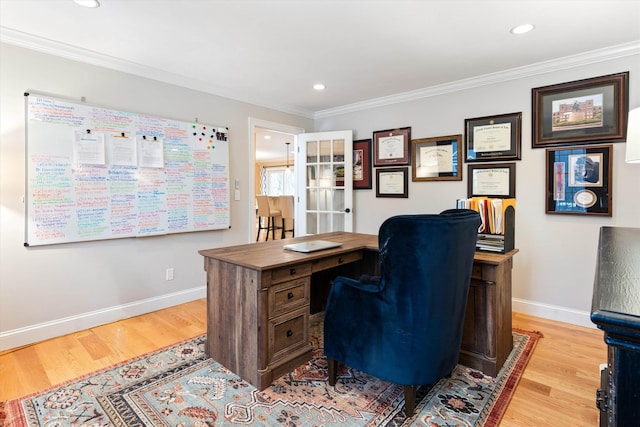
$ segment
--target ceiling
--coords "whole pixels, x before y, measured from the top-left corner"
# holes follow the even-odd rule
[[[550,63],[557,67],[578,60],[587,61],[603,48],[640,51],[640,0],[560,0],[538,1],[512,0],[493,1],[475,0],[377,0],[99,0],[102,6],[93,9],[81,7],[70,0],[0,0],[0,41],[37,50],[311,118],[315,118],[421,96],[451,87],[505,80],[519,73],[543,72]],[[522,23],[535,24],[535,30],[525,35],[513,35],[508,30]],[[319,81],[327,86],[323,92],[315,91],[311,86]]]

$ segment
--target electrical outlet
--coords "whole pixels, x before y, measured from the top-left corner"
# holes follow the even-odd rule
[[[174,268],[167,268],[166,271],[166,281],[169,281],[174,280]]]

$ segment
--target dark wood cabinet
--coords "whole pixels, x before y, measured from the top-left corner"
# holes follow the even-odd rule
[[[505,254],[496,254],[481,252],[476,252],[468,297],[459,363],[479,370],[488,375],[495,377],[506,360],[513,347],[512,324],[512,305],[511,301],[512,291],[511,277],[512,273],[512,257],[518,250],[513,250]]]
[[[601,374],[601,387],[596,392],[596,405],[600,410],[600,426],[631,426],[640,424],[640,228],[602,227],[600,231],[592,305],[591,319],[604,333],[604,340],[608,346],[608,358],[606,367]]]

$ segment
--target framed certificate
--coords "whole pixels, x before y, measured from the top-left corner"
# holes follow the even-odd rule
[[[532,89],[532,148],[555,146],[579,145],[608,142],[622,142],[626,140],[629,99],[629,72],[619,73]]]
[[[376,169],[376,197],[408,198],[408,167],[403,167],[399,168],[390,168]]]
[[[468,165],[468,197],[473,197],[480,196],[484,197],[515,198],[515,163],[505,163],[502,164]]]
[[[372,189],[372,180],[371,176],[372,172],[371,161],[371,139],[367,139],[365,140],[361,140],[353,141],[353,189]]]
[[[545,213],[550,214],[570,214],[612,216],[612,145],[604,145],[598,146],[592,145],[590,146],[571,146],[546,150],[546,198]]]
[[[521,130],[522,112],[491,116],[468,119],[465,120],[465,154],[466,162],[494,161],[499,160],[521,160]]]
[[[377,131],[373,133],[374,158],[374,166],[406,165],[410,164],[410,159],[409,142],[411,139],[411,127],[403,127],[405,128],[392,129],[381,131]]]
[[[452,135],[439,137],[412,140],[412,181],[462,181],[461,160],[460,149],[462,141],[462,135]]]

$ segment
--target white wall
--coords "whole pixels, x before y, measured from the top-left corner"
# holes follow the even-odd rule
[[[557,71],[393,105],[316,119],[315,130],[354,129],[354,140],[371,138],[374,131],[411,125],[413,139],[464,133],[464,119],[517,112],[522,112],[522,160],[516,162],[516,195],[517,199],[515,243],[520,252],[514,256],[513,283],[514,311],[593,327],[589,319],[599,227],[604,226],[640,227],[640,165],[624,164],[625,143],[613,144],[613,214],[612,218],[569,215],[545,215],[545,148],[531,149],[531,88],[621,72],[630,71],[630,108],[640,106],[640,55],[636,55]],[[409,182],[409,199],[376,199],[374,190],[356,190],[354,198],[355,232],[375,233],[384,219],[397,213],[435,213],[454,206],[455,199],[467,197],[467,166],[465,162],[462,182]],[[375,188],[375,168],[373,175]]]
[[[251,233],[249,213],[254,203],[249,191],[250,176],[249,117],[309,129],[314,125],[311,120],[182,88],[9,45],[0,44],[0,349],[5,349],[203,297],[206,283],[203,260],[197,250],[249,242]],[[24,208],[22,199],[25,189],[24,95],[26,90],[75,99],[86,97],[86,102],[117,109],[188,121],[198,118],[200,122],[220,126],[228,126],[230,130],[230,178],[241,180],[241,201],[231,201],[231,229],[227,230],[142,238],[124,239],[24,248]],[[165,269],[175,268],[175,280],[165,282]]]
[[[20,345],[183,302],[204,296],[205,274],[198,250],[248,242],[251,234],[249,213],[254,201],[247,197],[250,176],[248,117],[317,131],[354,129],[354,139],[372,138],[372,131],[411,125],[413,138],[419,138],[464,133],[464,119],[519,111],[523,113],[522,160],[517,162],[516,246],[521,250],[514,258],[513,286],[514,310],[588,326],[598,233],[601,225],[640,227],[640,166],[624,164],[624,143],[614,144],[613,193],[613,218],[551,215],[544,214],[544,149],[531,149],[531,88],[630,70],[630,107],[640,106],[640,55],[546,73],[373,109],[311,120],[29,50],[0,43],[0,351]],[[230,178],[241,181],[241,201],[232,201],[232,226],[230,230],[24,248],[23,194],[25,190],[24,95],[25,90],[78,99],[84,96],[88,103],[187,121],[197,117],[203,123],[230,127]],[[374,190],[355,191],[355,231],[374,233],[385,218],[398,213],[436,212],[452,207],[456,198],[466,197],[466,164],[463,165],[463,182],[410,182],[409,199],[376,199]],[[175,281],[164,281],[165,268],[175,268]]]

